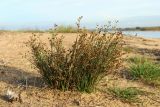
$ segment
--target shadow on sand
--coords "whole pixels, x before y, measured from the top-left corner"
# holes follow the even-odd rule
[[[18,68],[8,66],[0,65],[0,81],[2,81],[8,84],[10,84],[14,86],[23,85],[31,86],[41,88],[44,84],[43,79],[37,75],[32,73],[30,73]]]

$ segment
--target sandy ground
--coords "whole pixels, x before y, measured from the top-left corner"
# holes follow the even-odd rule
[[[24,58],[25,54],[29,49],[25,45],[25,43],[33,33],[8,32],[1,32],[0,35],[0,107],[75,107],[79,106],[84,107],[122,107],[133,107],[137,106],[142,107],[160,107],[160,98],[159,89],[143,84],[144,83],[129,80],[115,76],[110,75],[101,81],[101,83],[97,86],[102,89],[106,89],[106,87],[116,86],[123,87],[138,87],[147,91],[156,93],[156,95],[148,97],[147,96],[141,97],[143,103],[137,104],[129,104],[116,99],[111,95],[106,92],[100,90],[92,93],[91,94],[74,92],[66,91],[68,92],[61,92],[57,90],[53,90],[45,87],[45,86],[37,71],[31,66],[29,59]],[[160,39],[150,39],[134,37],[125,37],[126,46],[134,48],[143,54],[147,53],[150,55],[152,55],[158,59],[160,56]],[[5,100],[4,96],[8,88],[21,95],[22,102],[16,101],[12,103]],[[63,34],[65,38],[64,41],[64,46],[69,47],[76,38],[75,34]],[[50,34],[45,33],[40,35],[45,42]]]

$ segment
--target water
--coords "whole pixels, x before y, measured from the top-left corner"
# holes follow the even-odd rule
[[[130,35],[136,36],[135,35],[142,37],[153,38],[160,38],[160,31],[123,31],[123,34]]]

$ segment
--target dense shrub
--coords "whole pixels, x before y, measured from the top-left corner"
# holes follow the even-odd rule
[[[83,29],[80,28],[80,19],[82,18],[79,18],[77,23],[78,29],[77,38],[70,49],[68,50],[65,49],[62,44],[63,42],[63,37],[57,37],[57,33],[53,33],[51,38],[49,39],[50,47],[46,48],[42,42],[40,42],[36,35],[32,36],[32,37],[28,43],[31,49],[32,54],[32,58],[34,62],[34,65],[38,68],[40,73],[43,77],[46,82],[53,88],[64,90],[70,90],[75,89],[80,91],[89,92],[93,91],[95,87],[96,83],[109,73],[114,71],[121,65],[122,47],[122,35],[120,32],[116,32],[112,33],[102,32],[102,28],[98,28],[96,31],[92,32],[87,32],[87,30]]]

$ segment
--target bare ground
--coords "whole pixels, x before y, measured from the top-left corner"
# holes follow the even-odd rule
[[[97,85],[97,91],[90,94],[85,93],[73,92],[70,91],[64,92],[47,88],[44,83],[37,71],[31,66],[30,59],[24,58],[25,54],[29,49],[25,45],[25,43],[33,33],[8,32],[1,32],[0,35],[0,107],[75,107],[79,106],[84,107],[96,107],[94,106],[101,107],[135,107],[139,106],[150,107],[160,107],[160,90],[159,88],[147,85],[139,81],[132,81],[122,77],[118,75],[110,75],[103,79],[100,84]],[[160,58],[160,39],[150,39],[134,37],[125,37],[125,41],[126,41],[125,45],[129,47],[133,48],[133,52],[128,54],[127,56],[138,54],[146,55],[151,56],[156,59]],[[111,86],[128,87],[137,87],[146,91],[154,93],[154,94],[141,97],[139,98],[143,101],[141,103],[131,104],[121,101],[115,98],[111,95],[106,92],[105,91],[107,87],[113,87]],[[20,94],[22,101],[8,102],[4,96],[7,90],[7,89],[11,89],[17,93]],[[71,34],[63,34],[65,38],[64,43],[65,47],[69,47],[76,38],[75,34]],[[46,41],[49,36],[50,35],[46,33],[41,34],[43,40]]]

